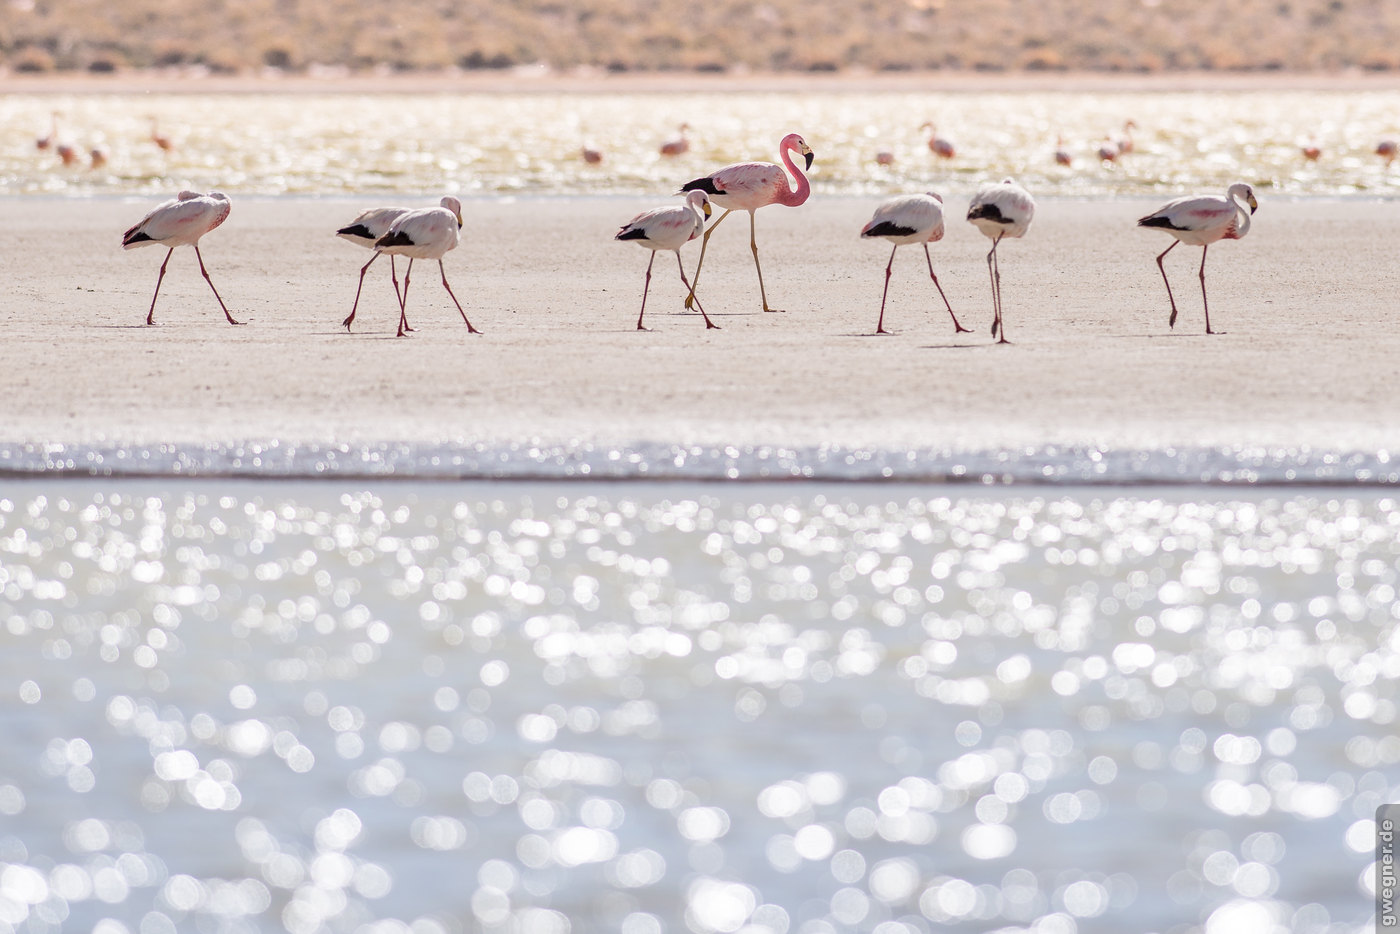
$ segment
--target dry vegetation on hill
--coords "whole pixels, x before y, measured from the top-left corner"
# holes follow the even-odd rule
[[[616,71],[722,71],[736,69],[792,71],[944,69],[993,71],[1080,70],[1139,72],[1206,70],[1387,70],[1400,68],[1400,4],[1392,0],[836,0],[399,0],[392,4],[355,0],[0,0],[0,66],[16,72],[111,71],[157,67],[201,66],[222,74],[272,68],[300,71],[319,65],[411,71],[500,68],[539,62],[558,69],[590,67]]]

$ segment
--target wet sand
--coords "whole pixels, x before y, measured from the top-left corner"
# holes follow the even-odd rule
[[[210,274],[244,328],[226,324],[187,247],[172,258],[152,328],[143,324],[164,248],[120,251],[119,233],[148,210],[151,200],[0,200],[0,238],[9,271],[9,295],[0,307],[0,443],[39,441],[122,444],[280,439],[306,441],[638,441],[1012,448],[1067,442],[1121,448],[1253,444],[1373,451],[1400,447],[1397,210],[1393,203],[1334,200],[1262,203],[1248,238],[1211,247],[1208,272],[1215,337],[1203,335],[1197,248],[1179,247],[1166,260],[1182,311],[1175,332],[1154,258],[1171,240],[1133,224],[1158,201],[1043,201],[1028,238],[1001,245],[1008,346],[993,345],[985,239],[961,219],[968,192],[948,192],[949,234],[931,249],[939,279],[971,334],[955,335],[916,247],[898,251],[886,322],[894,335],[873,337],[888,246],[855,236],[878,199],[815,196],[803,209],[768,208],[757,217],[769,299],[786,313],[762,314],[743,214],[733,216],[715,235],[700,286],[700,297],[723,330],[706,332],[698,316],[681,312],[683,293],[671,254],[657,257],[645,333],[634,330],[648,253],[610,238],[619,225],[656,199],[600,198],[468,201],[461,247],[446,257],[447,274],[482,336],[469,335],[431,263],[415,263],[408,312],[416,333],[395,338],[396,307],[384,259],[370,270],[354,334],[341,329],[366,253],[331,236],[366,203],[235,198],[232,217],[202,243]],[[698,255],[698,241],[683,253],[689,270]]]

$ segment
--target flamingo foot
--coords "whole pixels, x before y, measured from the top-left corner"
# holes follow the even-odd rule
[[[955,328],[955,333],[972,333],[972,329],[964,327],[959,324]]]
[[[875,332],[878,335],[887,335],[893,333],[881,327]]]
[[[719,325],[715,324],[711,321],[707,320],[706,323],[707,330],[710,329],[721,329]]]

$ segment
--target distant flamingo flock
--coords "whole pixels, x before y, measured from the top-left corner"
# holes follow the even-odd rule
[[[800,134],[790,133],[778,143],[779,162],[738,162],[678,185],[685,202],[646,210],[621,226],[614,239],[633,242],[650,251],[635,329],[646,330],[645,314],[656,252],[674,252],[685,291],[684,308],[700,312],[707,330],[720,328],[700,304],[698,289],[710,238],[733,211],[749,213],[749,237],[763,313],[780,311],[769,303],[757,241],[757,211],[771,205],[799,208],[810,199],[814,151]],[[470,333],[479,334],[448,282],[443,257],[458,245],[463,224],[461,201],[449,195],[430,208],[384,207],[363,211],[334,234],[374,252],[361,268],[352,306],[342,325],[349,331],[357,317],[365,275],[381,254],[388,254],[399,311],[397,336],[411,332],[406,313],[408,288],[414,260],[437,260],[443,285]],[[1259,203],[1249,184],[1235,183],[1222,195],[1194,195],[1176,199],[1138,220],[1138,227],[1161,229],[1175,239],[1156,259],[1170,305],[1169,327],[1175,327],[1179,312],[1164,260],[1179,243],[1203,247],[1199,272],[1206,333],[1212,335],[1204,264],[1211,243],[1245,237]],[[204,264],[198,241],[228,218],[231,204],[224,193],[185,191],[159,205],[122,235],[124,249],[156,244],[167,248],[145,322],[152,325],[160,288],[176,246],[192,245],[201,271],[229,324],[239,324],[222,300]],[[945,237],[944,199],[935,191],[893,197],[880,204],[858,234],[863,239],[885,239],[891,246],[874,334],[883,335],[894,262],[900,246],[921,245],[930,278],[958,334],[967,332],[939,282],[928,246]],[[992,242],[986,257],[992,304],[991,336],[999,343],[1008,343],[999,255],[1002,240],[1026,237],[1035,214],[1035,201],[1027,190],[1010,178],[981,186],[971,198],[965,219]],[[1106,133],[1095,154],[1106,164],[1136,151],[1133,120],[1127,120],[1117,139]],[[66,165],[76,160],[74,145],[61,137],[61,112],[54,111],[47,135],[35,139],[38,151],[53,150]],[[690,124],[681,123],[675,136],[663,140],[654,152],[667,159],[679,159],[691,151]],[[939,160],[956,160],[958,149],[929,122],[922,124],[929,152]],[[695,238],[703,241],[693,275],[687,277],[680,251]],[[152,115],[148,141],[166,153],[175,148]],[[1057,137],[1052,159],[1066,168],[1075,162],[1062,137]],[[1397,157],[1397,142],[1386,138],[1373,151],[1388,164]],[[586,143],[580,152],[585,162],[602,163],[603,151]],[[1308,161],[1323,158],[1322,148],[1311,140],[1301,151]],[[91,166],[97,169],[109,159],[104,147],[90,150]],[[887,148],[876,154],[877,165],[891,165],[895,158]],[[396,256],[408,256],[408,266],[400,286]],[[724,212],[711,221],[713,205]]]

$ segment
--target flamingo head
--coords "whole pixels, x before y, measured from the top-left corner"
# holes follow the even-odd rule
[[[687,203],[701,211],[705,218],[711,217],[712,213],[711,204],[707,193],[700,190],[691,190],[687,196]]]
[[[798,134],[790,134],[782,140],[781,148],[785,150],[790,150],[794,149],[800,153],[805,159],[805,168],[810,170],[814,157],[814,153],[802,137]]]
[[[1232,197],[1237,196],[1247,203],[1250,209],[1251,214],[1255,213],[1258,207],[1258,203],[1252,189],[1248,184],[1242,183],[1237,183],[1231,186],[1229,193]]]
[[[460,230],[463,225],[462,212],[462,206],[460,202],[456,197],[450,196],[445,196],[440,200],[440,205],[448,210],[453,214],[457,221],[457,225]]]
[[[931,191],[927,191],[926,195],[941,204],[943,203],[942,197],[938,193]]]

